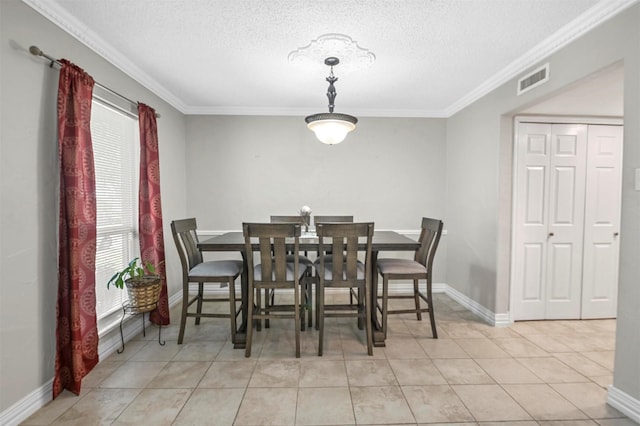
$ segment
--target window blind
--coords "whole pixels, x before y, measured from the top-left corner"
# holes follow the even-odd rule
[[[121,311],[123,301],[127,300],[126,290],[120,290],[112,286],[108,291],[106,284],[113,274],[122,269],[133,258],[139,256],[139,246],[137,234],[137,175],[139,152],[137,120],[114,109],[94,98],[92,107],[91,126],[96,184],[97,210],[96,279],[96,307],[99,331],[110,323],[107,318]]]

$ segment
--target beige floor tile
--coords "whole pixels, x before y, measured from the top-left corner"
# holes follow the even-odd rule
[[[546,384],[515,384],[502,386],[509,394],[513,398],[536,420],[566,420],[587,419],[586,415]]]
[[[232,426],[245,391],[244,389],[195,389],[173,424],[175,426],[207,425],[214,426]]]
[[[112,424],[114,425],[171,424],[175,419],[191,394],[192,389],[144,389],[140,393]]]
[[[240,406],[234,425],[238,426],[257,425],[291,425],[295,424],[297,397],[298,388],[280,388],[277,392],[273,392],[273,389],[261,388],[247,388],[246,392]]]
[[[529,369],[546,383],[564,383],[587,382],[588,379],[557,359],[550,357],[544,357],[540,358],[518,358],[519,362]]]
[[[329,388],[318,387],[314,388],[299,388],[298,395],[296,417],[296,425],[332,425],[355,424],[355,420],[354,415],[350,392],[348,387],[333,387]]]
[[[542,380],[525,367],[515,359],[477,359],[476,361],[497,383],[504,384],[515,384],[538,383],[542,383]]]
[[[617,419],[600,419],[596,422],[602,426],[637,426],[638,423],[635,422],[627,418],[621,418]]]
[[[403,386],[402,390],[415,418],[417,422],[422,423],[445,422],[463,422],[475,420],[450,386],[446,385],[436,385],[434,386]]]
[[[535,334],[531,335],[526,335],[525,338],[530,341],[543,350],[549,353],[573,352],[575,351],[563,343],[562,344],[562,339],[554,336],[543,334]]]
[[[535,421],[509,421],[507,422],[482,422],[476,423],[480,426],[531,426],[535,426],[539,425],[539,423]]]
[[[596,419],[604,419],[609,418],[624,417],[620,412],[607,404],[607,391],[603,389],[599,386],[593,383],[567,383],[563,384],[551,384],[551,387],[589,416]]]
[[[136,397],[140,393],[140,389],[94,389],[70,408],[61,416],[57,418],[54,424],[59,425],[75,425],[82,426],[90,424],[109,424],[115,420],[123,411]]]
[[[173,361],[168,363],[159,373],[147,386],[149,388],[160,388],[164,389],[171,388],[195,388],[203,377],[210,365],[210,362],[177,362]]]
[[[164,345],[159,345],[157,341],[149,341],[128,360],[135,361],[170,361],[181,350],[181,346],[172,341],[166,341]]]
[[[446,384],[447,382],[437,369],[431,360],[425,359],[417,359],[403,360],[397,359],[388,361],[395,375],[397,380],[400,385],[431,385]]]
[[[486,338],[483,334],[472,326],[467,322],[449,322],[441,321],[441,328],[448,334],[450,338],[456,339],[467,338]]]
[[[348,384],[345,362],[341,360],[339,361],[319,359],[315,360],[304,361],[300,363],[300,372],[299,387],[303,388],[310,387],[346,387]]]
[[[540,426],[591,426],[599,424],[592,420],[557,420],[555,421],[540,421],[538,422]]]
[[[350,386],[375,386],[398,385],[397,381],[389,363],[387,360],[377,360],[349,360],[345,361],[348,380]]]
[[[213,361],[216,357],[218,353],[223,346],[225,342],[221,341],[213,341],[209,342],[187,342],[182,344],[178,353],[173,357],[172,361]]]
[[[470,426],[475,426],[479,424],[475,422],[455,422],[453,423],[431,423],[425,424],[419,423],[418,426]],[[504,426],[506,425],[502,425],[500,426]]]
[[[81,396],[77,396],[69,391],[65,390],[54,400],[50,401],[45,405],[21,423],[21,425],[28,426],[32,426],[49,425],[54,420],[60,416],[80,401],[87,394],[94,389],[90,389],[86,392],[82,392]]]
[[[245,357],[245,353],[244,349],[235,349],[234,344],[229,341],[224,343],[224,344],[218,353],[215,359],[217,361],[241,361],[254,363],[259,357],[260,352],[262,348],[262,344],[261,339],[254,339],[252,346],[252,356],[248,358]]]
[[[387,386],[353,387],[353,385],[350,389],[355,416],[357,424],[371,424],[415,423],[415,420],[399,386]]]
[[[433,359],[434,364],[440,372],[445,378],[449,384],[490,384],[495,383],[493,379],[472,359]]]
[[[406,328],[411,334],[415,338],[424,338],[433,339],[433,334],[431,328],[430,322],[427,316],[423,316],[423,321],[416,321],[415,318],[411,319],[403,320]],[[439,339],[444,339],[449,338],[448,334],[441,328],[439,327],[438,323],[437,314],[436,316],[436,329]],[[437,307],[436,310],[437,313]]]
[[[101,388],[143,388],[149,384],[160,372],[168,362],[160,362],[150,361],[146,362],[130,361],[126,361],[122,366],[117,369],[108,377],[103,380],[100,385]]]
[[[246,388],[253,373],[256,361],[251,362],[225,361],[214,361],[209,368],[198,385],[198,388]]]
[[[113,352],[106,360],[113,361],[125,361],[129,360],[139,351],[146,346],[150,342],[143,340],[136,339],[138,340],[132,340],[126,343],[122,353]],[[165,342],[165,346],[170,344],[168,340]],[[118,350],[121,348],[119,346]]]
[[[589,377],[592,381],[601,387],[606,390],[613,384],[613,374],[608,374],[610,375],[601,376],[597,376]]]
[[[597,376],[604,376],[612,373],[612,370],[607,369],[583,355],[579,353],[561,353],[557,354],[554,354],[555,357],[583,375],[588,377]]]
[[[455,338],[455,341],[460,347],[474,359],[481,358],[509,358],[509,355],[491,340],[487,338],[475,339],[477,338],[468,339],[464,338],[460,339]]]
[[[82,383],[82,389],[88,389],[98,387],[103,380],[124,364],[125,361],[110,361],[111,358],[104,361],[100,362],[88,375],[83,378]]]
[[[427,359],[428,357],[423,348],[412,338],[387,338],[385,341],[385,347],[382,349],[388,359]]]
[[[506,421],[531,420],[531,418],[516,401],[511,398],[499,385],[456,385],[451,386],[477,421]]]
[[[427,354],[431,359],[442,358],[470,358],[469,354],[466,353],[454,339],[419,339],[418,342],[423,348]]]
[[[256,364],[254,371],[249,383],[249,387],[254,388],[271,388],[275,387],[290,388],[297,388],[300,375],[300,362],[296,360],[269,361],[259,360]]]
[[[597,363],[607,369],[613,372],[615,360],[615,351],[596,351],[594,352],[583,352],[582,355]]]
[[[539,347],[526,338],[519,337],[517,338],[502,338],[492,339],[495,343],[512,357],[538,357],[549,356],[549,353]]]

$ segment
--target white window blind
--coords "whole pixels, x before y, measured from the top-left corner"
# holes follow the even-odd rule
[[[137,120],[116,110],[94,99],[92,107],[91,126],[96,182],[97,210],[96,281],[96,306],[99,332],[113,324],[114,317],[121,313],[122,303],[127,300],[126,289],[120,290],[112,285],[108,291],[106,284],[113,274],[122,269],[133,258],[139,256],[139,246],[137,234],[137,187],[139,160],[139,140]]]

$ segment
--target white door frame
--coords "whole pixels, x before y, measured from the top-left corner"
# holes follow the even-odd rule
[[[513,307],[515,306],[514,295],[512,288],[515,278],[514,264],[515,260],[514,255],[516,251],[516,241],[514,229],[514,222],[516,218],[516,195],[518,174],[517,163],[519,145],[517,142],[520,123],[574,124],[599,125],[624,125],[624,120],[621,118],[597,117],[567,116],[529,115],[515,115],[514,120],[512,139],[512,179],[511,210],[511,231],[509,286],[509,311],[508,313],[509,323],[514,323],[514,318]]]

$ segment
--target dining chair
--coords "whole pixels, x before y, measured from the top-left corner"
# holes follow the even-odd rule
[[[430,218],[422,218],[421,233],[419,238],[420,246],[416,251],[413,260],[393,258],[387,258],[377,259],[377,271],[374,275],[373,288],[377,290],[378,278],[378,273],[383,277],[382,296],[376,296],[376,307],[381,313],[385,339],[388,331],[387,320],[388,314],[398,314],[415,313],[417,320],[422,321],[422,312],[429,312],[433,338],[437,338],[437,333],[434,313],[432,291],[432,278],[433,262],[443,229],[443,221]],[[413,280],[413,294],[389,294],[389,283],[395,280]],[[388,299],[414,299],[414,308],[389,310],[388,305]],[[420,280],[426,280],[426,288],[424,292],[420,291],[419,286]],[[427,308],[421,308],[420,299],[424,300],[427,304]],[[382,298],[382,303],[377,302]]]
[[[195,324],[199,326],[201,317],[224,318],[230,318],[231,334],[232,342],[236,344],[236,319],[242,310],[242,306],[237,307],[235,281],[243,273],[243,260],[221,260],[203,261],[203,256],[198,247],[197,223],[195,217],[186,219],[176,220],[171,222],[172,235],[181,261],[183,286],[182,307],[178,344],[182,344],[183,340],[187,317],[195,317]],[[222,286],[228,286],[228,298],[204,297],[204,283],[216,283]],[[203,302],[225,302],[229,304],[229,314],[203,312]],[[190,299],[190,283],[197,283],[197,294]],[[197,303],[196,312],[189,312],[189,308],[193,303]]]
[[[305,273],[306,268],[301,267],[298,256],[293,256],[293,262],[288,262],[287,246],[288,240],[293,240],[293,249],[295,253],[299,252],[299,239],[301,232],[301,225],[294,223],[243,223],[243,232],[245,243],[245,255],[248,266],[248,311],[245,356],[250,358],[254,320],[264,320],[290,318],[295,319],[295,351],[296,357],[300,357],[300,332],[303,319],[303,312],[300,301],[300,282]],[[271,289],[294,289],[294,298],[292,304],[284,304],[266,303],[263,308],[261,301],[261,292],[265,289],[267,294]],[[258,262],[254,262],[253,238],[258,243],[257,258]]]
[[[297,255],[299,262],[302,267],[306,268],[304,277],[300,280],[303,287],[303,306],[308,312],[307,323],[309,327],[313,327],[313,284],[315,280],[313,274],[313,262],[307,256],[306,252],[303,253],[305,254],[288,252],[287,257],[287,262],[293,263],[293,256]],[[303,217],[299,215],[273,215],[269,217],[271,223],[295,223],[300,224],[301,227],[307,225]],[[273,303],[275,292],[272,291],[269,299],[272,304]],[[302,326],[302,330],[305,330],[305,322],[303,321]]]
[[[319,338],[318,355],[322,357],[325,317],[357,317],[360,322],[364,322],[368,355],[373,355],[372,333],[371,326],[371,278],[372,242],[374,231],[374,222],[364,223],[317,223],[316,230],[319,241],[319,249],[320,257],[315,263],[318,280],[318,289],[317,294],[318,308]],[[325,292],[326,288],[337,288],[358,289],[358,304],[325,304]],[[365,253],[365,262],[358,260],[358,246],[360,238],[366,238]],[[330,248],[332,255],[326,254]]]

